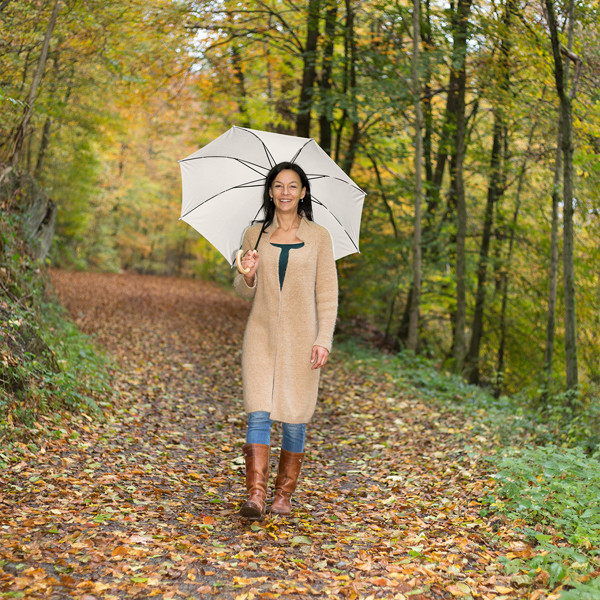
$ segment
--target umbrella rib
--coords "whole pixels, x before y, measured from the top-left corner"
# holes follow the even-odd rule
[[[190,161],[211,158],[209,159],[219,158],[233,160],[247,167],[261,175],[265,178],[265,173],[264,173],[257,169],[265,169],[265,167],[259,164],[248,161],[231,156],[221,155],[211,155],[207,156],[203,156],[186,158],[177,162],[186,162]]]
[[[243,130],[250,134],[255,136],[256,138],[261,144],[269,161],[271,169],[275,165],[275,161],[267,146],[259,136],[251,130],[246,128],[234,126],[234,128]]]
[[[211,200],[215,198],[232,190],[239,189],[249,188],[254,187],[264,187],[264,180],[260,179],[252,182],[248,182],[243,184],[237,185],[222,191],[201,202],[201,203],[187,211],[185,214],[181,215],[180,219],[182,219],[198,208],[202,206]]]
[[[336,215],[329,210],[323,203],[313,196],[312,195],[311,201],[323,207],[338,223],[354,247],[356,248],[357,252],[360,252],[358,247],[350,235],[346,230],[346,229],[336,216]]]
[[[292,159],[290,161],[291,163],[295,163],[296,160],[302,151],[306,146],[312,142],[314,142],[314,138],[310,138],[296,153]]]
[[[307,177],[309,180],[326,178],[333,179],[340,182],[350,186],[357,190],[366,195],[364,191],[352,181],[349,182],[341,178],[332,175],[322,174],[307,174]]]

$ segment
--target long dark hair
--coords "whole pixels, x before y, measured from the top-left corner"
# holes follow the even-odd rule
[[[270,226],[273,221],[275,210],[274,202],[271,201],[270,194],[270,189],[274,180],[279,173],[284,170],[291,170],[298,174],[300,178],[302,187],[305,187],[305,195],[302,201],[298,205],[297,211],[299,215],[307,218],[308,220],[313,221],[311,193],[309,180],[303,169],[295,163],[287,162],[283,162],[274,166],[268,174],[266,178],[263,196],[263,213],[265,217],[263,221],[263,230]]]

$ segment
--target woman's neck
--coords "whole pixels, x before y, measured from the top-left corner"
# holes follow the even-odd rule
[[[278,227],[282,230],[286,232],[298,227],[302,218],[296,213],[292,215],[285,214],[281,214],[277,213],[277,217]]]

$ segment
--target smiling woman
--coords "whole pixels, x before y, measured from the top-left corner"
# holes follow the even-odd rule
[[[233,284],[242,296],[254,299],[244,338],[242,363],[244,404],[249,417],[246,442],[243,448],[246,461],[247,500],[239,513],[250,519],[261,519],[265,515],[270,453],[270,434],[273,421],[282,422],[283,439],[274,499],[270,512],[288,516],[291,511],[291,496],[295,490],[304,456],[305,431],[316,405],[320,370],[327,362],[331,346],[337,311],[337,276],[331,238],[327,230],[313,222],[309,180],[303,170],[296,164],[283,162],[275,166],[266,177],[263,200],[265,220],[248,228],[244,236],[242,267]]]

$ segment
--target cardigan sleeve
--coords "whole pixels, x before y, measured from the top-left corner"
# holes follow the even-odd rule
[[[243,275],[236,270],[236,274],[232,285],[239,295],[247,299],[253,299],[256,292],[258,272],[255,274],[253,287],[248,286]],[[252,248],[252,244],[250,232],[250,228],[248,228],[244,234],[242,245],[243,254],[245,254],[248,250]]]
[[[337,314],[338,300],[338,284],[336,267],[333,252],[332,239],[325,229],[319,239],[315,293],[317,311],[318,327],[317,337],[314,344],[326,348],[329,352],[331,350]]]

